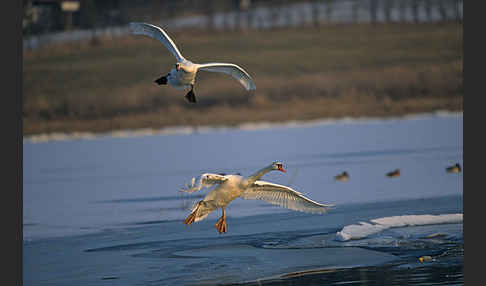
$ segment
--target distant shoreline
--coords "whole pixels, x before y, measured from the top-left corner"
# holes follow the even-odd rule
[[[349,123],[353,124],[360,123],[369,123],[374,121],[395,120],[420,119],[424,117],[446,117],[463,116],[463,111],[459,111],[437,110],[439,111],[424,113],[413,113],[397,116],[374,117],[374,116],[330,118],[324,118],[309,120],[294,120],[278,122],[271,122],[267,121],[257,122],[248,122],[235,125],[216,125],[194,126],[186,125],[172,126],[160,128],[149,128],[127,129],[96,133],[92,132],[56,132],[31,135],[24,135],[23,143],[41,143],[54,141],[91,140],[106,138],[106,137],[115,138],[130,138],[146,136],[163,135],[186,135],[200,133],[222,132],[233,130],[244,130],[249,131],[270,129],[273,128],[284,128],[307,127],[331,124]]]
[[[398,24],[376,24],[330,25],[297,29],[277,29],[269,31],[228,32],[214,33],[171,33],[185,53],[196,61],[218,60],[237,63],[250,72],[258,89],[248,94],[239,83],[225,75],[210,73],[199,73],[196,89],[197,104],[190,104],[183,97],[186,91],[159,86],[153,82],[154,78],[172,66],[174,59],[158,41],[130,36],[113,39],[107,38],[95,43],[85,43],[77,45],[61,45],[47,49],[23,52],[23,136],[59,133],[68,134],[75,132],[101,134],[118,130],[161,129],[176,126],[236,126],[261,122],[307,121],[328,118],[390,117],[447,110],[455,112],[463,110],[463,51],[461,23],[434,23]]]

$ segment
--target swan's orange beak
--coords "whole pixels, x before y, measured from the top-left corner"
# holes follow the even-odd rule
[[[281,165],[278,170],[285,173],[286,171]]]

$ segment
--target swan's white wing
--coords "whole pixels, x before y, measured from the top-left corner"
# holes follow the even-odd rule
[[[207,63],[198,65],[198,69],[211,72],[216,72],[225,73],[230,75],[237,80],[248,90],[255,90],[256,87],[252,79],[247,72],[240,67],[234,64],[226,63]]]
[[[165,45],[168,50],[176,57],[178,62],[181,62],[185,60],[175,44],[172,40],[163,29],[154,25],[146,23],[133,22],[129,24],[132,34],[139,35],[144,35],[158,40]]]
[[[196,191],[200,190],[204,187],[210,187],[215,184],[220,184],[224,182],[228,179],[227,177],[222,175],[210,173],[204,173],[196,178],[192,178],[191,183],[186,185],[185,188],[182,188],[181,191],[182,192],[192,193]]]
[[[240,196],[245,199],[258,199],[290,209],[298,211],[314,213],[325,213],[334,205],[326,205],[318,203],[307,198],[300,193],[288,187],[264,181],[257,181]]]
[[[204,219],[213,211],[217,209],[218,209],[218,205],[213,202],[215,201],[209,200],[211,201],[206,201],[202,200],[204,201],[199,201],[194,203],[191,209],[191,213],[195,212],[196,211],[195,215],[195,219],[194,222],[196,222],[200,221]]]

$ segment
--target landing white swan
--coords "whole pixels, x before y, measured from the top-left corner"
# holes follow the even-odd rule
[[[264,174],[274,170],[278,170],[282,172],[286,172],[283,168],[281,162],[277,161],[246,178],[239,175],[224,175],[209,173],[202,174],[197,178],[193,178],[190,184],[180,191],[192,193],[205,187],[218,186],[212,190],[200,201],[194,205],[189,216],[185,220],[186,225],[202,220],[208,216],[211,212],[219,208],[222,208],[222,215],[215,225],[219,233],[227,232],[225,207],[232,201],[238,197],[245,199],[258,199],[293,210],[321,214],[326,212],[334,205],[328,204],[321,204],[307,198],[300,193],[286,186],[276,184],[259,180]]]
[[[158,40],[176,57],[177,61],[174,68],[166,75],[154,81],[158,84],[161,85],[169,83],[173,87],[181,89],[190,88],[190,90],[185,96],[189,102],[196,102],[194,91],[195,78],[198,70],[225,73],[230,75],[241,83],[248,91],[256,89],[254,82],[247,72],[237,65],[230,63],[216,63],[196,64],[184,58],[179,50],[172,40],[163,29],[152,24],[133,22],[130,25],[131,32],[135,35],[144,35]]]

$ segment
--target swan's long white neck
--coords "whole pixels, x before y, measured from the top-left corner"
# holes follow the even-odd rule
[[[271,164],[268,166],[259,170],[255,173],[250,176],[245,180],[245,184],[248,186],[252,184],[259,179],[264,175],[269,172],[273,170],[274,170]]]

